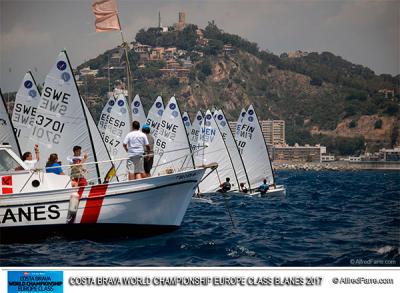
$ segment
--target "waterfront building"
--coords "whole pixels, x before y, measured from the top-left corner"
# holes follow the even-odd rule
[[[273,158],[275,162],[296,162],[300,163],[305,162],[321,162],[321,146],[318,145],[314,146],[307,145],[303,146],[299,146],[297,143],[293,146],[274,146],[274,150],[273,153],[274,157]]]

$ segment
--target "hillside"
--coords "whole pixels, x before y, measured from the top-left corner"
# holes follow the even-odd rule
[[[389,147],[399,143],[399,104],[400,100],[399,87],[400,76],[378,75],[368,68],[353,64],[329,52],[317,53],[306,53],[302,52],[288,53],[278,56],[266,51],[259,50],[257,45],[238,36],[226,33],[219,29],[213,21],[204,30],[200,30],[194,25],[188,25],[181,31],[170,28],[168,32],[161,32],[157,27],[138,31],[129,55],[134,77],[134,91],[144,98],[144,105],[147,110],[157,95],[161,95],[166,99],[175,94],[181,104],[181,108],[193,114],[200,109],[205,110],[213,106],[224,108],[228,119],[235,121],[241,108],[250,104],[254,104],[260,119],[282,119],[286,121],[287,142],[291,144],[296,143],[323,143],[336,154],[345,154],[364,150],[365,145],[368,151],[374,151],[381,147]],[[85,85],[86,94],[100,96],[93,108],[98,114],[104,102],[107,89],[107,81],[89,81]],[[107,77],[107,59],[120,49],[115,48],[79,66],[78,70],[88,66],[92,69],[99,69],[98,77]],[[124,75],[123,71],[111,71],[111,80],[121,79]],[[150,50],[147,58],[143,53],[143,48]],[[340,148],[338,141],[342,142],[348,148]],[[173,54],[167,50],[171,47],[176,48]],[[163,51],[161,56],[155,54]]]

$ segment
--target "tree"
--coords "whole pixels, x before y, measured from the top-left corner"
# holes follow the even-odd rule
[[[180,83],[178,78],[174,77],[173,77],[169,79],[168,82],[168,86],[172,89],[177,89],[179,87]]]

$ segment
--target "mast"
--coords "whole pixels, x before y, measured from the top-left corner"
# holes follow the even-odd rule
[[[128,96],[127,100],[129,112],[129,123],[131,126],[132,122],[131,103],[131,99],[133,91],[133,84],[131,84],[132,78],[132,73],[130,67],[128,52],[129,46],[124,37],[123,32],[118,13],[117,14],[117,18],[121,29],[120,32],[122,41],[122,45],[124,49],[126,61],[127,84]]]

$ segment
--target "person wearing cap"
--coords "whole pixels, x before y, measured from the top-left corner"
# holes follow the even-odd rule
[[[149,177],[151,176],[150,172],[152,168],[154,159],[154,155],[153,151],[154,147],[154,138],[150,133],[150,127],[148,124],[144,124],[142,128],[142,131],[146,136],[148,140],[149,146],[149,150],[145,152],[144,163],[144,165],[145,177]]]

